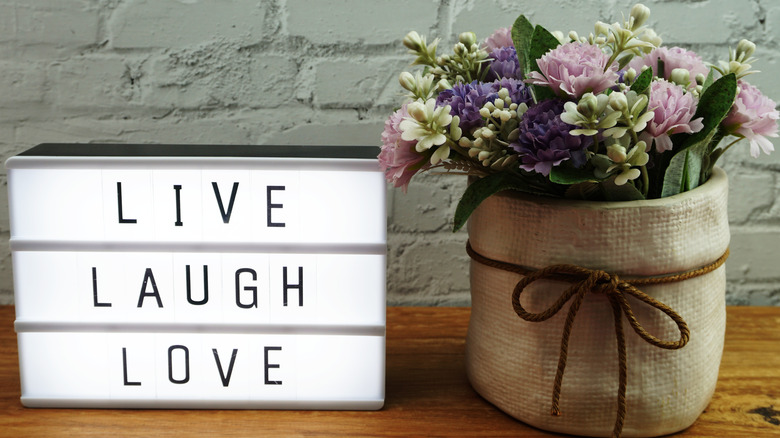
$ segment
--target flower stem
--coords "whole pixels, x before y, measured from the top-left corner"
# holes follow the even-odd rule
[[[646,166],[641,166],[640,168],[640,172],[642,180],[642,188],[641,192],[644,197],[647,198],[649,191],[649,178]]]

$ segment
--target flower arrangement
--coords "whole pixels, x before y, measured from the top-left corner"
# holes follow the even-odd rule
[[[414,174],[432,169],[477,177],[467,189],[456,210],[454,229],[459,229],[482,200],[502,190],[517,190],[538,195],[590,200],[624,201],[666,197],[694,188],[708,179],[718,158],[739,140],[748,139],[752,157],[774,150],[767,137],[778,137],[776,104],[743,79],[753,72],[755,44],[742,39],[727,59],[709,67],[696,53],[679,47],[663,47],[657,34],[645,25],[651,11],[645,6],[637,3],[623,23],[596,23],[594,32],[585,37],[573,31],[565,36],[533,24],[522,14],[510,29],[502,28],[479,44],[473,32],[462,33],[451,54],[437,55],[438,38],[430,44],[414,30],[402,40],[423,71],[400,73],[399,82],[408,93],[406,101],[385,123],[379,160],[388,180],[405,191]],[[730,137],[734,139],[722,147],[723,140]]]

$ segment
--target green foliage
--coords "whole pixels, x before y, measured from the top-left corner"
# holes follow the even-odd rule
[[[536,61],[538,59],[552,49],[556,48],[561,43],[552,34],[543,27],[538,25],[534,26],[525,16],[520,15],[515,22],[511,32],[513,43],[517,52],[521,67],[525,76],[532,71],[540,71]],[[547,87],[539,86],[531,86],[536,102],[555,97],[554,92]]]
[[[650,85],[653,78],[653,74],[652,69],[647,69],[637,76],[633,84],[631,84],[631,90],[639,94],[645,93],[648,89]]]
[[[524,73],[532,70],[532,61],[535,65],[535,62],[529,55],[532,35],[534,31],[534,27],[524,15],[520,15],[516,20],[513,25],[511,32],[512,39],[519,59],[521,68]]]
[[[666,168],[660,193],[661,197],[671,196],[694,188],[699,185],[702,174],[707,174],[711,169],[712,160],[708,157],[721,137],[716,135],[720,124],[732,107],[737,91],[737,83],[735,74],[730,74],[715,81],[701,96],[694,118],[703,117],[703,129],[696,133],[675,135],[672,139],[677,153],[664,155],[661,168]]]

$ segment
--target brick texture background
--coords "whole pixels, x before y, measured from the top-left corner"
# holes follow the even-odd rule
[[[383,121],[401,101],[397,76],[411,61],[400,41],[410,29],[443,40],[440,46],[447,51],[461,31],[474,30],[482,39],[498,27],[509,26],[520,12],[551,30],[590,32],[595,20],[618,21],[634,2],[623,0],[393,0],[0,0],[0,150],[3,160],[41,142],[135,142],[154,143],[379,145]],[[466,183],[461,177],[425,175],[412,183],[407,194],[388,189],[388,305],[468,305],[468,260],[463,250],[466,234],[449,232],[454,207]],[[731,176],[730,212],[733,254],[727,265],[729,304],[780,305],[780,202],[780,152],[755,160],[749,157],[746,143],[732,149],[721,164]],[[780,101],[780,3],[773,0],[644,0],[653,12],[649,23],[669,45],[678,45],[698,51],[708,62],[727,57],[728,49],[744,37],[756,42],[759,74],[748,79],[776,101]],[[0,196],[0,304],[13,303],[13,291],[6,190]],[[5,169],[0,172],[0,183],[6,185]]]

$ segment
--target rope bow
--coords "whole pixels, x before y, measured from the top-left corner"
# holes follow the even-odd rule
[[[690,338],[690,332],[684,319],[668,306],[652,298],[637,288],[637,286],[676,282],[706,274],[713,271],[722,265],[728,256],[728,249],[718,260],[700,269],[670,276],[635,279],[624,281],[616,275],[600,270],[593,270],[574,265],[564,264],[553,265],[537,270],[530,270],[520,266],[487,258],[476,252],[467,241],[467,252],[472,259],[485,265],[520,274],[524,276],[515,286],[512,296],[512,303],[515,313],[526,322],[542,322],[557,314],[568,301],[572,300],[564,325],[557,370],[553,388],[552,406],[551,413],[556,416],[561,415],[559,403],[562,381],[567,359],[568,344],[574,320],[587,292],[604,294],[611,305],[614,322],[619,364],[618,409],[612,436],[618,437],[621,435],[626,413],[627,359],[625,337],[621,315],[625,315],[634,332],[650,344],[660,348],[672,350],[683,348]],[[676,341],[667,341],[659,339],[645,330],[636,318],[627,299],[627,295],[633,296],[642,302],[661,311],[674,321],[680,333],[680,338]],[[528,285],[539,279],[557,280],[571,283],[570,287],[545,311],[538,313],[527,312],[520,302],[520,296]]]

